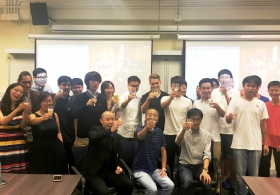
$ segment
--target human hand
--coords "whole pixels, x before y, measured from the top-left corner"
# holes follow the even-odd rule
[[[191,128],[193,124],[194,123],[186,122],[183,124],[183,130],[185,131],[189,129],[191,129]]]
[[[226,120],[228,120],[232,121],[237,115],[237,114],[228,113],[230,114],[227,116],[226,115]]]
[[[167,175],[166,171],[162,170],[164,169],[159,169],[158,171],[160,175],[161,178],[168,176]]]
[[[41,117],[43,121],[45,121],[51,118],[52,116],[50,114],[46,113],[42,116]]]
[[[179,92],[177,91],[172,91],[170,94],[170,97],[173,99],[175,99],[173,98],[177,96]]]
[[[136,97],[136,94],[135,93],[131,93],[128,95],[128,99],[129,101]]]
[[[86,104],[88,106],[94,106],[97,101],[96,99],[92,98],[91,99],[90,98]]]
[[[227,92],[227,91],[226,87],[220,87],[220,91],[222,94],[226,94]]]
[[[277,148],[277,152],[280,152],[280,144]]]
[[[111,132],[115,132],[118,128],[120,126],[124,123],[123,122],[122,120],[115,120],[113,126],[111,128]]]
[[[211,178],[205,170],[204,169],[200,175],[200,181],[202,181],[205,185],[209,185],[211,182]]]
[[[266,156],[269,152],[269,150],[268,145],[264,145],[263,148],[263,155]]]
[[[149,129],[153,129],[155,126],[155,121],[153,120],[147,120],[146,123],[146,128]]]
[[[115,173],[118,175],[122,173],[122,169],[119,165],[118,167],[117,165]]]

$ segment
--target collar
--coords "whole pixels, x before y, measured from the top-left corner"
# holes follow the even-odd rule
[[[98,92],[94,93],[96,94],[93,93],[89,90],[86,91],[89,93],[92,97],[93,95],[93,97],[98,95]]]
[[[191,135],[199,135],[201,130],[199,127],[199,130],[197,132],[193,132],[190,128],[188,131],[189,131]]]
[[[26,97],[30,98],[30,90],[28,93],[24,93],[24,96],[28,96]]]
[[[201,97],[201,102],[208,103],[209,103],[214,100],[212,98],[211,96],[207,101],[204,101]]]

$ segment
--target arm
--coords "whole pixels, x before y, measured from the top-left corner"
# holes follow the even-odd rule
[[[133,94],[129,94],[127,99],[123,101],[122,100],[121,106],[122,108],[126,108],[128,104],[132,99],[136,97],[137,96]]]
[[[21,129],[23,129],[27,126],[28,120],[28,118],[29,114],[28,114],[30,110],[30,105],[29,108],[25,108],[23,111],[22,119],[21,124]]]
[[[62,133],[61,135],[60,127],[59,118],[57,114],[55,113],[54,112],[56,122],[58,127],[58,131],[57,138],[62,142],[63,142]]]
[[[74,119],[74,130],[75,136],[74,147],[76,144],[75,143],[77,139],[77,120],[79,119]]]
[[[154,97],[154,96],[152,92],[150,92],[145,101],[142,105],[141,107],[141,111],[144,115],[146,111],[149,107],[150,100]],[[143,95],[142,98],[143,100]]]
[[[215,107],[217,111],[219,116],[222,117],[226,116],[225,115],[225,111],[221,108],[219,104],[218,103],[216,107]]]
[[[262,138],[264,147],[263,148],[263,155],[265,156],[267,155],[269,151],[267,143],[267,128],[266,119],[264,119],[260,121],[260,125],[262,133]]]
[[[210,165],[211,153],[211,135],[209,134],[207,139],[206,140],[206,141],[203,154],[203,167],[202,172],[200,176],[200,180],[204,179],[203,180],[203,183],[206,184],[210,184],[211,182],[211,178],[208,173],[209,163]]]
[[[149,130],[147,126],[147,124],[137,135],[138,140],[140,140],[140,141],[144,139],[146,137],[147,133]]]
[[[167,155],[166,152],[165,146],[161,147],[161,156],[162,168],[160,169],[159,170],[160,175],[162,178],[166,176],[167,176],[167,174],[165,170],[166,170]]]
[[[12,120],[17,114],[17,113],[23,109],[23,103],[22,103],[8,115],[5,117],[4,117],[2,112],[0,109],[0,124],[3,126],[9,124]]]
[[[161,102],[161,107],[164,109],[168,107],[174,98],[175,97],[169,96],[167,99]]]
[[[32,125],[37,125],[41,123],[46,120],[48,120],[49,116],[49,115],[47,112],[46,114],[40,117],[36,117],[36,115],[34,114],[30,114],[28,120],[29,118],[29,123]]]

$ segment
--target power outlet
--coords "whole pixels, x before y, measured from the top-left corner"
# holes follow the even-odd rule
[[[8,20],[6,18],[6,14],[1,14],[1,20]]]

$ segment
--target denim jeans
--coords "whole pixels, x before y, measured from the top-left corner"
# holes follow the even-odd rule
[[[233,149],[233,155],[235,160],[236,166],[236,177],[237,175],[236,184],[236,194],[239,195],[245,195],[247,194],[246,189],[246,185],[242,178],[242,176],[246,176],[247,168],[248,170],[248,175],[251,176],[258,176],[259,167],[261,155],[262,155],[262,151],[260,150],[253,150],[237,149]]]
[[[133,173],[135,178],[141,183],[146,190],[145,193],[147,195],[155,195],[157,192],[157,187],[155,183],[155,182],[159,184],[160,185],[162,189],[160,195],[170,195],[172,192],[174,188],[174,184],[168,176],[162,177],[161,177],[159,173],[159,169],[156,169],[154,172],[148,173],[141,171],[137,171]]]
[[[211,195],[212,193],[212,187],[210,183],[210,185],[206,185],[202,182],[199,179],[200,175],[202,172],[203,165],[202,164],[194,165],[187,165],[179,164],[179,166],[178,168],[181,185],[180,194],[182,195],[186,195],[190,192],[192,191],[193,185],[193,179],[195,179],[199,181],[201,188],[201,194],[204,195]]]

